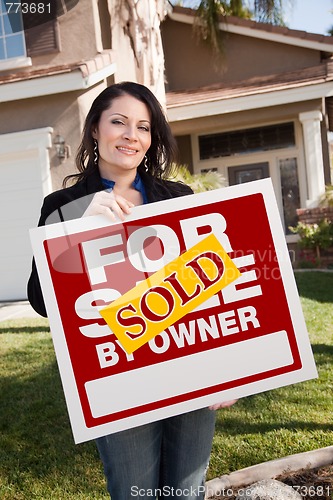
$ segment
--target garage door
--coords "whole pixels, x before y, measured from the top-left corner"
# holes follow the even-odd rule
[[[51,184],[48,149],[51,145],[51,138],[52,128],[38,129],[10,134],[0,135],[0,229],[1,233],[0,258],[0,301],[5,301],[26,299],[26,288],[31,266],[32,253],[29,235],[29,229],[36,226],[39,215],[43,197],[51,191]]]

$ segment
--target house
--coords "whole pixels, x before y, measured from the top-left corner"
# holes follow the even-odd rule
[[[221,68],[216,69],[210,48],[202,43],[198,44],[193,36],[194,10],[176,6],[161,25],[166,69],[167,111],[172,130],[178,141],[181,154],[181,163],[188,164],[195,173],[204,172],[210,169],[220,171],[229,185],[267,177],[271,177],[289,246],[295,239],[287,227],[297,223],[296,208],[316,206],[331,178],[328,132],[333,130],[333,37],[314,34],[233,17],[222,20],[219,25],[224,34],[225,51],[221,59]]]
[[[165,100],[164,81],[164,63],[159,25],[165,14],[164,0],[148,0],[134,3],[103,0],[63,0],[59,2],[40,3],[45,14],[41,21],[36,23],[37,15],[22,14],[18,4],[0,2],[0,200],[1,205],[0,228],[1,234],[0,259],[0,301],[26,299],[26,285],[31,267],[32,252],[29,237],[29,228],[36,227],[44,196],[61,187],[64,177],[74,171],[75,153],[79,144],[84,120],[94,98],[109,84],[124,80],[133,80],[148,85],[161,100]],[[47,12],[56,6],[60,9],[56,12]],[[138,33],[137,27],[140,20],[140,29]]]
[[[288,234],[288,226],[295,221],[296,208],[316,205],[326,183],[331,182],[327,133],[333,126],[333,60],[333,38],[291,30],[234,18],[230,18],[219,26],[225,33],[226,50],[221,71],[215,71],[210,48],[196,43],[191,32],[195,14],[193,10],[179,7],[170,8],[165,0],[142,0],[138,2],[122,2],[118,0],[63,0],[49,3],[62,5],[62,11],[31,27],[31,16],[9,14],[0,2],[0,97],[0,197],[1,209],[0,228],[2,236],[0,251],[0,301],[25,299],[32,254],[28,229],[36,226],[43,197],[61,186],[63,178],[74,170],[75,152],[79,144],[84,119],[92,101],[108,84],[124,80],[132,80],[148,85],[166,107],[168,118],[179,145],[181,160],[195,172],[216,169],[224,175],[227,183],[232,184],[268,176],[272,178],[288,242],[296,237]]]

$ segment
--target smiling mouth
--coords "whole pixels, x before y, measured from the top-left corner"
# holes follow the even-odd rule
[[[138,150],[125,147],[123,147],[119,146],[121,147],[116,147],[117,150],[124,153],[132,154],[136,154],[138,151]]]

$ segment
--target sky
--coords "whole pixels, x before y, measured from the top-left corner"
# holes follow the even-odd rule
[[[289,28],[327,35],[327,31],[333,26],[333,0],[283,0],[283,4],[285,7],[285,16],[284,16],[286,24]],[[194,6],[198,4],[200,0],[183,0],[183,6]],[[249,5],[253,4],[253,0],[246,1]]]
[[[333,25],[333,0],[292,0],[291,3],[293,7],[286,10],[285,20],[288,27],[290,28],[308,31],[313,33],[326,34],[327,36],[327,32]]]

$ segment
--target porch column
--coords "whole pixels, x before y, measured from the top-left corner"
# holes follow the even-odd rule
[[[322,113],[318,110],[307,112],[299,113],[299,119],[302,124],[305,159],[308,193],[308,198],[306,202],[307,208],[317,206],[319,197],[325,192],[324,167],[323,160],[323,154],[321,136],[321,128],[320,123],[323,118]]]

